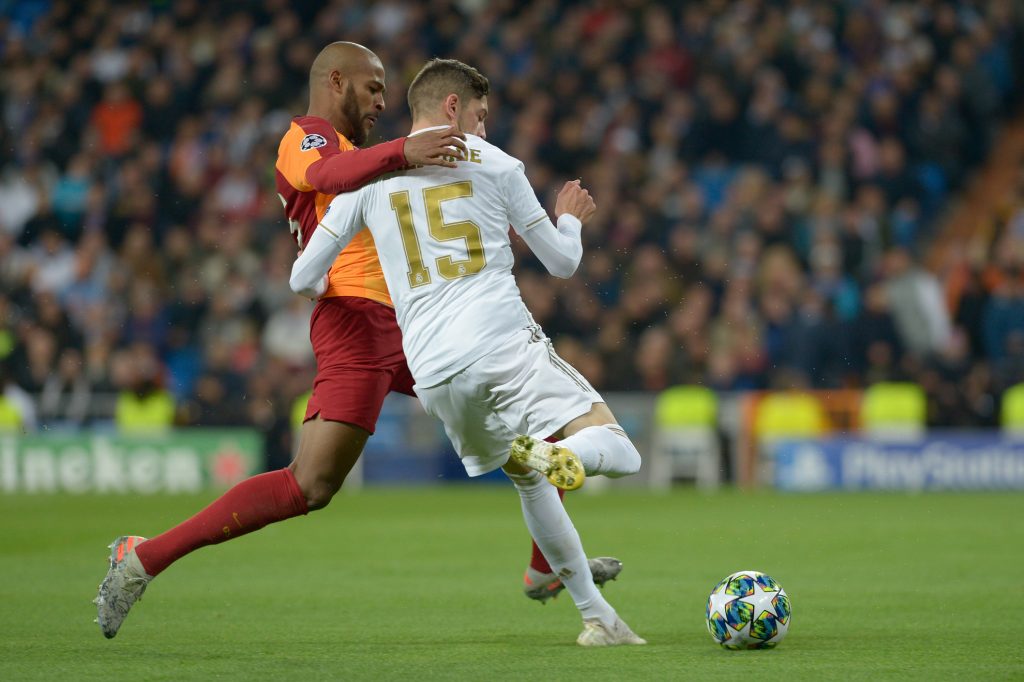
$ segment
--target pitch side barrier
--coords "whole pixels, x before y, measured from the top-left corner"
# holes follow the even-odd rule
[[[997,432],[934,432],[910,439],[840,437],[815,440],[783,440],[771,444],[764,463],[766,476],[776,488],[787,491],[870,490],[926,491],[935,490],[1024,490],[1024,439],[1004,436]]]
[[[613,480],[595,477],[584,489],[593,493],[608,487],[648,487],[658,490],[686,484],[709,490],[728,483],[746,487],[770,485],[786,491],[841,490],[1024,489],[1024,437],[998,431],[957,432],[927,431],[912,424],[883,424],[882,430],[867,424],[864,395],[858,391],[761,392],[715,393],[687,390],[670,393],[605,393],[610,406],[645,458],[639,475]],[[227,487],[265,468],[261,433],[252,429],[177,429],[162,435],[119,435],[110,423],[92,430],[55,429],[52,424],[33,433],[0,431],[0,493],[186,493]],[[412,398],[392,394],[386,402],[376,431],[359,463],[346,482],[345,491],[356,491],[363,485],[430,485],[468,480],[441,426]],[[506,483],[500,472],[487,476],[497,482]],[[884,405],[881,414],[891,416],[896,410]]]
[[[925,392],[911,383],[879,383],[861,391],[808,391],[748,392],[736,397],[739,417],[733,443],[736,480],[742,486],[770,485],[782,491],[867,490],[913,491],[952,490],[1024,490],[1024,434],[1010,429],[951,430],[925,427]]]
[[[260,433],[251,429],[211,429],[193,428],[151,435],[120,435],[112,432],[50,433],[26,434],[0,433],[0,494],[21,493],[141,493],[145,494],[198,492],[210,488],[225,488],[260,471],[263,463],[263,440]]]

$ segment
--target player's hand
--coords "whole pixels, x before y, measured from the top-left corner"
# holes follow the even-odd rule
[[[567,212],[574,216],[584,223],[593,216],[596,211],[596,205],[588,190],[582,187],[578,179],[565,183],[556,200],[555,210],[556,218]]]
[[[407,138],[404,147],[404,154],[407,162],[411,165],[425,166],[434,165],[452,168],[456,167],[455,159],[465,159],[467,151],[465,143],[465,134],[452,125],[446,128],[424,132]]]

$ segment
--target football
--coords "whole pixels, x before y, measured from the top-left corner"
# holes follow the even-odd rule
[[[727,649],[754,649],[774,647],[786,636],[792,617],[792,608],[789,598],[781,585],[770,576],[760,572],[747,570],[733,573],[722,580],[714,587],[709,596],[706,609],[706,621],[708,629],[713,639]]]

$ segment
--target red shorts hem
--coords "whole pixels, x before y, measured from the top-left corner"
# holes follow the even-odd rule
[[[413,380],[402,349],[401,336],[393,308],[365,298],[341,296],[320,300],[313,313],[310,328],[310,337],[317,363],[317,371],[304,422],[319,414],[323,420],[350,423],[373,434],[384,399],[391,390],[413,396]]]

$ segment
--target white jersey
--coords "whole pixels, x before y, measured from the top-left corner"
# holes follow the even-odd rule
[[[418,387],[430,387],[445,381],[483,356],[502,347],[510,337],[533,323],[511,272],[513,260],[508,231],[510,225],[520,234],[550,220],[530,186],[521,162],[475,135],[466,135],[467,158],[454,168],[428,166],[386,175],[355,192],[338,195],[329,206],[320,226],[344,242],[366,225],[372,233],[403,336],[405,354]]]

